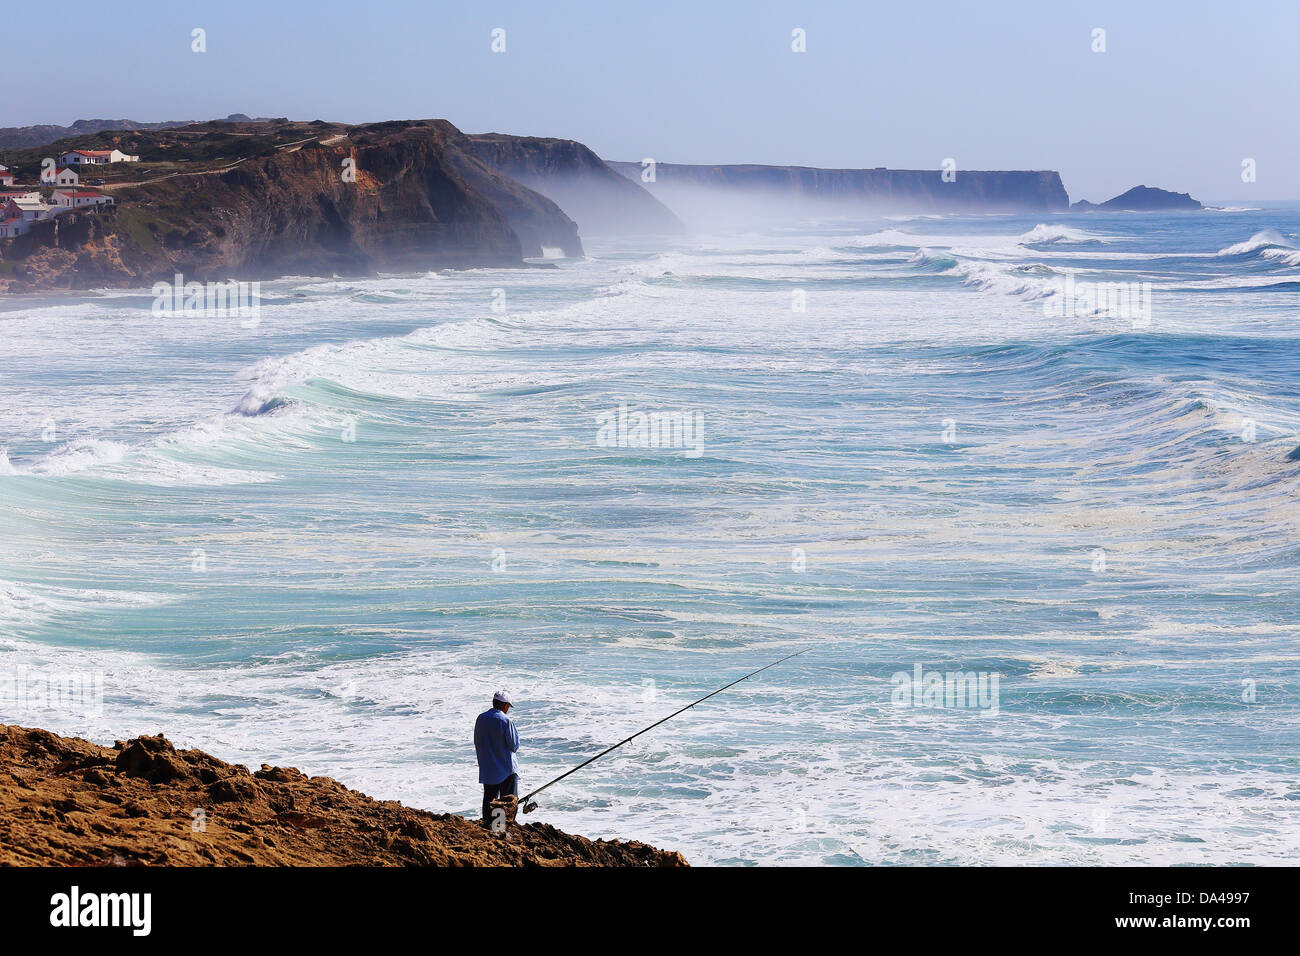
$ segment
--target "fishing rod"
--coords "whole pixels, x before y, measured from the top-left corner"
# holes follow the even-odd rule
[[[529,813],[538,806],[530,799],[558,782],[634,739],[710,698],[763,671],[812,650],[811,646],[782,658],[741,677],[646,727],[627,738],[611,746],[576,766],[526,795],[520,801],[523,813]]]

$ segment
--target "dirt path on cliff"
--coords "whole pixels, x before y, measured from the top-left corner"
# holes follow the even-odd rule
[[[181,177],[209,175],[215,173],[220,173],[236,167],[246,161],[249,157],[245,158],[221,167],[203,170],[171,173],[161,177],[147,180],[103,185],[95,188],[103,192],[110,192],[123,189],[145,186]]]
[[[152,179],[126,183],[107,184],[96,188],[103,192],[110,192],[121,189],[144,186],[180,177],[208,175],[227,171],[234,168],[253,157],[245,157],[227,165],[203,170],[180,172],[176,172]],[[310,137],[306,139],[276,146],[277,150],[295,151],[307,143],[320,139],[321,146],[329,146],[347,138],[347,134],[341,133],[322,139],[318,137]]]
[[[0,724],[0,865],[274,865],[469,866],[686,866],[682,856],[635,842],[588,840],[540,823],[513,827],[501,837],[462,817],[409,808],[393,801],[377,801],[326,777],[310,777],[295,769],[264,766],[254,774],[197,750],[177,750],[161,736],[134,738],[111,748],[38,730]]]

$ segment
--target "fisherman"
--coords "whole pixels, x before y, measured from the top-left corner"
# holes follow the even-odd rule
[[[484,786],[482,811],[484,827],[491,827],[492,802],[498,799],[517,796],[518,770],[517,752],[519,743],[518,734],[513,721],[507,716],[512,704],[511,696],[499,689],[493,696],[491,708],[478,716],[473,734],[479,769],[479,780]]]

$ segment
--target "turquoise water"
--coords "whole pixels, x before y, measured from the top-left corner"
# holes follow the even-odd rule
[[[296,765],[381,797],[439,810],[472,812],[478,803],[471,723],[499,685],[514,694],[526,789],[746,671],[805,646],[814,651],[736,687],[549,790],[535,819],[594,836],[637,838],[683,851],[693,863],[1263,863],[1294,859],[1297,849],[1297,575],[1300,420],[1300,207],[1276,207],[1162,216],[961,217],[813,223],[772,233],[692,238],[669,247],[588,241],[589,259],[534,269],[264,283],[260,321],[153,314],[147,292],[11,300],[0,314],[0,669],[103,675],[102,712],[0,701],[0,719],[108,741],[158,731],[231,760]],[[899,705],[891,676],[916,669],[998,675],[997,709]],[[1065,275],[1081,282],[1150,282],[1150,324],[1106,314],[1050,314]],[[627,448],[601,439],[600,415],[681,411],[702,424],[697,447]]]

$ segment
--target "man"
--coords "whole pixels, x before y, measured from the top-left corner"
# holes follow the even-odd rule
[[[473,734],[479,769],[479,782],[484,785],[483,807],[483,826],[491,827],[491,802],[509,796],[517,796],[518,766],[516,754],[520,742],[513,721],[507,716],[513,702],[507,693],[499,690],[494,694],[491,708],[478,716]]]

